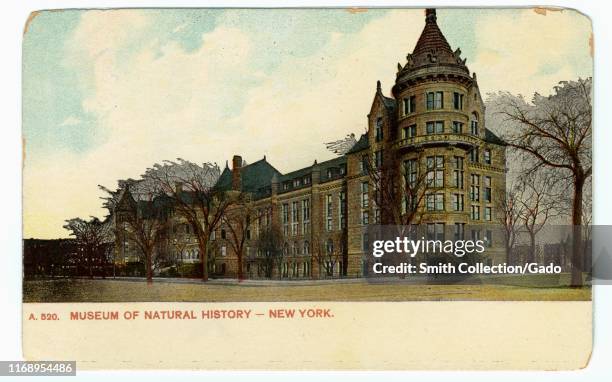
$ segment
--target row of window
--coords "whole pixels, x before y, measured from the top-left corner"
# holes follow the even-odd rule
[[[427,211],[435,212],[445,211],[444,202],[445,197],[443,193],[430,193],[425,195]],[[460,212],[464,211],[464,194],[452,194],[452,199],[451,203],[453,211]],[[477,205],[471,205],[471,213],[470,215],[472,220],[481,220],[481,206]],[[483,220],[488,221],[492,221],[492,207],[488,206],[485,206]]]
[[[446,132],[445,121],[440,120],[438,121],[428,121],[425,125],[425,131],[426,135],[438,134],[442,134]],[[402,139],[412,138],[417,136],[417,127],[416,123],[402,128]],[[459,121],[453,121],[452,123],[450,132],[457,134],[464,134],[464,123]],[[474,118],[470,122],[470,135],[479,136],[479,128],[477,119],[474,114]],[[377,141],[382,140],[382,126],[380,132],[377,126]]]
[[[444,92],[440,91],[434,91],[425,93],[425,105],[426,110],[434,110],[443,109],[445,103],[444,96]],[[403,99],[403,114],[407,115],[417,112],[416,101],[416,96],[412,95]],[[464,98],[464,94],[457,92],[453,92],[452,101],[452,107],[456,110],[463,110]]]
[[[428,156],[426,159],[426,166],[427,172],[426,183],[427,187],[438,188],[444,187],[445,161],[445,156]],[[453,176],[452,187],[464,189],[464,158],[459,156],[453,156],[452,159]],[[405,178],[410,187],[417,187],[418,163],[417,159],[404,160],[404,170]],[[470,200],[479,201],[480,187],[480,175],[476,174],[471,174],[471,193],[474,197]],[[483,176],[484,180],[484,201],[491,202],[491,176]],[[490,150],[484,150],[488,154],[484,156],[490,160]]]
[[[291,204],[287,203],[282,204],[281,208],[281,212],[283,228],[283,232],[285,236],[289,236],[290,231],[293,236],[299,235],[299,229],[300,217],[302,224],[302,234],[306,234],[310,232],[310,199],[302,199],[304,200],[291,202]]]

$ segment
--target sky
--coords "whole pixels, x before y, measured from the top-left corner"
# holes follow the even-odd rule
[[[423,9],[299,9],[265,10],[247,9],[136,9],[128,10],[78,10],[44,11],[30,17],[23,35],[23,132],[25,157],[23,175],[23,237],[54,238],[69,235],[62,227],[64,220],[72,217],[105,216],[98,184],[115,189],[118,179],[137,178],[153,163],[180,157],[199,163],[216,161],[222,167],[236,153],[249,163],[265,158],[281,172],[289,172],[335,156],[323,144],[353,133],[358,136],[365,131],[377,80],[381,80],[383,92],[389,96],[399,61],[404,66],[406,54],[411,53],[424,25]],[[535,91],[547,95],[559,81],[592,76],[591,25],[589,18],[572,10],[548,11],[529,9],[438,9],[437,16],[439,26],[453,49],[460,48],[470,70],[476,72],[483,97],[489,92],[506,91],[531,97]]]

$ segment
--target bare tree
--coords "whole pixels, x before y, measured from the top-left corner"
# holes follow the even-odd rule
[[[230,208],[228,208],[222,218],[223,225],[228,228],[229,236],[229,242],[232,249],[237,256],[238,268],[238,272],[237,276],[240,281],[244,279],[244,270],[243,268],[245,247],[251,235],[251,228],[259,216],[259,209],[254,208],[250,200],[245,195],[241,195]]]
[[[207,281],[209,277],[209,243],[212,232],[218,227],[225,212],[232,202],[232,198],[228,197],[226,192],[215,187],[220,171],[218,166],[208,163],[200,165],[179,158],[175,161],[165,161],[161,164],[156,164],[147,170],[142,177],[144,181],[153,183],[161,193],[169,197],[172,201],[174,211],[185,219],[191,226],[197,239],[202,268],[202,280]]]
[[[422,151],[417,151],[417,157],[402,163],[390,157],[384,157],[381,163],[376,163],[376,159],[365,157],[363,162],[373,189],[375,207],[380,209],[380,220],[376,224],[392,224],[398,226],[406,226],[419,223],[425,206],[423,202],[427,194],[428,186],[434,186],[431,176],[434,169],[428,169],[422,155]]]
[[[355,135],[352,133],[343,138],[335,141],[325,143],[327,149],[338,155],[344,155],[356,144],[357,140],[355,139]]]
[[[145,182],[138,183],[135,201],[132,195],[130,185],[136,185],[134,181],[122,183],[123,189],[112,192],[101,186],[99,187],[108,193],[105,204],[106,208],[113,208],[110,213],[116,213],[115,207],[117,207],[119,197],[133,198],[129,202],[130,207],[120,215],[120,223],[115,228],[117,234],[128,239],[138,247],[140,255],[145,266],[147,282],[152,283],[154,263],[162,260],[160,256],[167,237],[169,206],[168,200],[158,193],[157,189],[153,184]]]
[[[504,242],[508,264],[511,263],[513,258],[513,250],[519,234],[523,205],[519,200],[519,195],[520,191],[515,187],[510,186],[507,190],[500,191],[500,195],[496,198],[497,202],[497,208],[500,212],[498,216],[498,221],[502,227],[502,231],[504,238]]]
[[[259,253],[261,254],[263,263],[265,276],[272,279],[274,266],[276,264],[282,264],[284,255],[283,248],[283,234],[277,224],[272,223],[272,224],[261,231],[257,241],[257,248]]]
[[[489,101],[489,107],[499,108],[499,111],[512,126],[504,137],[510,146],[525,153],[531,164],[526,169],[526,173],[535,172],[542,166],[554,173],[558,181],[569,183],[572,194],[572,211],[571,222],[573,227],[572,271],[571,286],[581,286],[583,262],[582,249],[583,198],[585,185],[592,174],[592,107],[591,100],[592,78],[582,80],[562,82],[554,88],[554,93],[547,97],[536,93],[530,105],[521,96],[517,97],[507,93],[500,93]]]
[[[91,217],[89,221],[79,218],[68,219],[63,227],[70,231],[70,235],[75,237],[78,249],[80,255],[77,260],[81,263],[85,263],[87,267],[90,279],[95,275],[93,271],[95,263],[104,267],[106,263],[106,247],[108,233],[106,232],[107,226],[101,220],[96,217]]]
[[[312,248],[311,253],[312,259],[318,266],[319,277],[321,277],[323,272],[325,277],[334,277],[337,271],[341,277],[341,270],[339,266],[344,257],[344,239],[342,235],[323,235],[318,232],[313,232],[311,239],[311,244]]]
[[[525,262],[532,262],[536,261],[536,236],[549,221],[553,217],[558,216],[560,212],[559,195],[554,192],[556,180],[549,172],[541,173],[537,172],[533,172],[528,176],[522,177],[519,187],[519,196],[517,200],[521,206],[519,214],[519,218],[529,237],[530,249],[528,258]]]

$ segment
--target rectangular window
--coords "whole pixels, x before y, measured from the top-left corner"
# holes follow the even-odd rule
[[[375,164],[374,162],[375,168],[381,168],[383,164],[383,150],[379,150],[375,152]]]
[[[282,206],[282,214],[283,224],[287,224],[289,220],[289,205],[286,203],[285,202]]]
[[[456,92],[454,92],[453,95],[453,103],[454,109],[458,110],[462,110],[463,108],[463,99],[464,95],[460,93]]]
[[[464,240],[465,223],[455,223],[454,226],[454,239],[457,240]]]
[[[490,165],[491,163],[491,150],[487,149],[486,148],[483,152],[483,157],[484,163]]]
[[[426,123],[426,133],[429,134],[440,134],[444,132],[444,122],[442,121],[431,121]]]
[[[417,164],[418,166],[418,163],[416,159],[411,159],[404,161],[405,180],[408,182],[408,187],[412,189],[416,187],[418,169]]]
[[[463,165],[464,157],[454,156],[453,159],[453,185],[455,188],[464,189],[464,170],[463,172],[464,164]]]
[[[289,218],[289,205],[285,202],[282,206],[282,214],[283,230],[283,234],[286,236],[290,235],[289,234],[289,224],[288,226]]]
[[[478,122],[475,116],[473,116],[471,121],[470,122],[471,134],[474,135],[479,135]]]
[[[403,128],[402,131],[402,137],[403,139],[412,138],[416,136],[416,126],[415,124]]]
[[[383,122],[382,118],[378,117],[376,121],[375,131],[376,139],[377,142],[381,141],[383,138]]]
[[[369,240],[368,233],[363,233],[362,238],[362,249],[364,252],[369,251]]]
[[[430,211],[443,211],[444,209],[444,194],[442,193],[437,193],[433,194],[427,194],[426,196],[426,200],[427,210]]]
[[[445,224],[443,223],[428,223],[427,226],[427,239],[430,240],[437,240],[444,241],[445,235]]]
[[[485,246],[487,247],[491,247],[492,245],[492,239],[493,233],[492,235],[492,230],[486,230],[485,233],[484,242],[485,240]]]
[[[331,231],[332,230],[333,206],[333,198],[331,194],[326,195],[326,214],[327,226],[326,224],[327,231]]]
[[[480,207],[475,205],[472,205],[471,208],[471,216],[472,220],[480,220]]]
[[[462,134],[463,132],[463,122],[453,121],[452,129],[453,133],[458,134]]]
[[[427,110],[442,109],[443,107],[443,92],[428,92],[426,95],[426,104]]]
[[[464,195],[462,194],[452,194],[452,198],[453,208],[454,211],[463,211],[464,209]]]
[[[428,187],[444,187],[444,156],[426,157],[427,171],[428,169],[427,178],[427,183]]]
[[[470,196],[470,200],[473,201],[480,201],[480,175],[475,174],[471,174]]]
[[[368,171],[368,157],[367,155],[363,155],[360,161],[360,173],[362,174],[366,174]]]
[[[298,234],[299,218],[299,202],[297,201],[293,201],[291,206],[292,212],[292,235],[295,235],[294,236]]]
[[[487,221],[491,221],[492,219],[492,211],[491,207],[485,207],[484,210],[484,220]]]
[[[492,201],[492,197],[491,192],[492,194],[491,187],[491,177],[485,175],[484,180],[484,196],[483,194],[484,201],[489,203]]]
[[[480,240],[481,235],[481,231],[478,229],[472,229],[471,232],[471,239],[474,241]]]
[[[369,223],[369,212],[367,210],[363,210],[365,211],[362,211],[362,224],[364,225],[368,225]]]
[[[416,98],[415,96],[411,96],[403,99],[404,107],[404,114],[407,115],[415,112],[416,104]]]
[[[339,228],[342,229],[346,228],[346,207],[347,209],[346,202],[346,193],[342,190],[339,194],[339,205],[340,211]]]
[[[470,161],[473,163],[478,163],[479,161],[479,149],[478,147],[474,147],[471,151],[470,149]]]
[[[364,208],[368,208],[369,204],[369,186],[368,182],[362,182],[361,187],[362,198],[361,203],[361,207]]]

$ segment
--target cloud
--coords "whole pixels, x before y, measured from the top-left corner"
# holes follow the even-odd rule
[[[567,9],[559,12],[538,13],[531,9],[514,10],[511,17],[503,17],[499,15],[477,18],[475,23],[476,49],[476,57],[467,59],[471,70],[477,72],[481,91],[486,92],[504,90],[525,95],[529,98],[535,91],[547,95],[559,81],[592,76],[592,71],[589,41],[591,34],[591,24],[589,19],[575,11]]]

